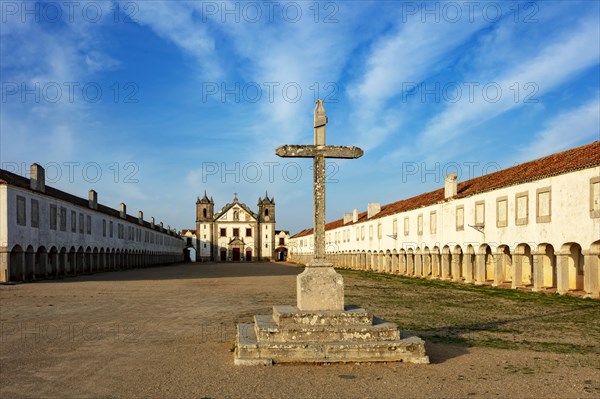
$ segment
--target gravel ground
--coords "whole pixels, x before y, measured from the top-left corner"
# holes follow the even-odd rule
[[[498,397],[521,398],[600,398],[600,358],[597,353],[571,354],[471,347],[439,343],[427,343],[427,350],[432,362],[428,365],[394,364],[277,365],[272,367],[237,367],[233,365],[232,345],[236,322],[250,322],[253,314],[270,314],[272,304],[295,304],[295,276],[302,269],[288,265],[263,263],[218,265],[203,263],[116,272],[34,283],[0,286],[0,398],[212,398],[388,398]],[[354,290],[350,278],[346,291],[360,297],[359,287]]]

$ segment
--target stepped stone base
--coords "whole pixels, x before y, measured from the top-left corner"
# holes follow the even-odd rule
[[[402,338],[397,324],[378,319],[364,309],[354,306],[347,306],[341,311],[302,311],[293,306],[274,306],[272,315],[256,316],[253,324],[238,324],[237,345],[235,353],[235,365],[270,365],[274,363],[297,362],[327,363],[332,362],[366,362],[399,361],[415,363],[429,363],[429,359],[425,352],[425,342],[416,336]]]

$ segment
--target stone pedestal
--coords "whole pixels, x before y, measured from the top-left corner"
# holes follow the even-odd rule
[[[297,278],[297,306],[299,310],[306,311],[340,311],[344,309],[344,292],[343,277],[336,272],[331,263],[323,260],[313,260],[307,266],[303,272]]]
[[[364,362],[397,361],[417,363],[429,363],[429,359],[425,352],[425,342],[417,337],[403,337],[397,324],[374,318],[372,314],[356,306],[344,306],[344,295],[343,278],[333,268],[330,263],[323,260],[313,260],[297,278],[297,306],[274,306],[272,315],[259,315],[254,317],[254,323],[238,325],[235,365],[270,365],[274,363],[297,362],[322,363],[337,362]]]
[[[429,359],[425,352],[425,342],[417,337],[402,336],[397,324],[374,318],[372,314],[361,308],[347,305],[343,310],[333,311],[303,311],[293,306],[274,306],[272,315],[254,316],[254,323],[238,325],[235,365],[271,365],[275,363],[299,362],[303,363],[370,362],[397,361],[416,363],[429,363]]]

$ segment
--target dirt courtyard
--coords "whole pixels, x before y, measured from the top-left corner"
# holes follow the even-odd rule
[[[302,269],[290,265],[265,263],[229,264],[188,263],[173,266],[131,270],[32,283],[0,286],[0,398],[211,398],[443,398],[448,397],[499,398],[600,398],[600,357],[597,353],[567,353],[475,347],[438,341],[426,343],[431,365],[379,364],[284,365],[253,367],[234,366],[232,349],[236,322],[250,322],[254,314],[269,314],[273,305],[295,303],[295,277]],[[345,277],[347,298],[369,298],[361,288],[365,283],[357,273]],[[356,303],[381,316],[371,303]],[[599,319],[586,321],[598,328]],[[395,291],[400,300],[403,293]]]

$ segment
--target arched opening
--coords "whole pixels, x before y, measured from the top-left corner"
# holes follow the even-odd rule
[[[25,257],[24,253],[22,249],[19,245],[15,245],[12,249],[10,253],[9,264],[9,281],[21,281],[24,279],[25,261]]]
[[[441,260],[440,252],[439,247],[435,246],[432,251],[431,253],[432,273],[432,277],[435,278],[440,278],[441,274],[440,266]]]
[[[35,252],[32,246],[28,246],[25,255],[25,280],[33,280],[35,277]]]
[[[406,252],[404,249],[400,249],[399,254],[399,273],[403,275],[407,275],[407,269]]]
[[[462,275],[466,283],[471,283],[474,281],[475,265],[475,251],[473,246],[469,244],[463,257],[463,271]]]
[[[411,276],[414,275],[414,252],[412,248],[409,248],[406,253],[407,267],[407,275]]]
[[[450,277],[451,252],[449,246],[445,245],[442,249],[441,262],[441,278],[444,279],[449,279]]]
[[[451,258],[451,278],[455,281],[462,281],[463,279],[462,269],[463,259],[463,255],[462,248],[457,244],[452,251]]]
[[[393,249],[391,256],[392,256],[392,262],[391,267],[392,271],[390,271],[394,274],[398,274],[399,272],[399,261],[398,254],[396,249]]]
[[[414,257],[415,261],[415,276],[422,277],[423,275],[422,261],[421,252],[420,248],[416,248]]]
[[[423,259],[423,276],[426,277],[431,277],[431,271],[432,273],[431,266],[431,256],[429,248],[426,245],[423,251],[422,257]]]
[[[596,298],[600,298],[600,240],[599,240],[592,243],[589,248],[584,254],[584,289],[586,297]]]
[[[544,243],[538,245],[538,250],[534,259],[534,268],[538,269],[534,275],[534,289],[547,288],[551,288],[556,287],[556,261],[554,247],[550,244]]]
[[[512,278],[512,259],[508,245],[500,245],[497,249],[494,280],[493,286],[500,286],[506,282],[511,282]]]
[[[49,257],[49,276],[54,277],[58,276],[60,267],[59,264],[59,254],[58,249],[54,246],[50,248]]]
[[[521,242],[517,247],[513,256],[513,263],[512,270],[513,272],[511,288],[526,287],[531,287],[533,283],[533,260],[530,245]]]
[[[61,247],[60,253],[59,256],[59,270],[58,274],[61,276],[65,276],[69,273],[68,254],[67,250],[65,247]]]
[[[40,246],[37,251],[35,256],[34,273],[34,278],[39,279],[43,279],[47,277],[48,273],[47,269],[48,263],[48,254],[46,249],[44,246]]]
[[[583,280],[584,276],[583,271],[583,258],[581,246],[576,243],[567,243],[562,246],[559,257],[559,270],[557,273],[557,287],[559,293],[565,293],[568,291],[583,290]]]

